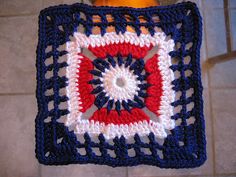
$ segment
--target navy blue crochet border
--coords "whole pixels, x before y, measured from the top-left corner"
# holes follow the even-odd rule
[[[36,119],[36,156],[40,163],[50,165],[83,164],[88,163],[103,164],[115,167],[118,166],[132,166],[143,164],[158,166],[162,168],[187,168],[200,166],[206,159],[206,152],[205,129],[203,111],[202,88],[200,68],[200,50],[202,34],[202,26],[200,14],[195,4],[190,2],[185,2],[174,5],[145,8],[111,7],[96,7],[78,3],[73,5],[62,5],[45,9],[41,11],[39,18],[39,38],[37,50],[37,88],[36,93],[38,105],[38,113]],[[171,35],[175,42],[182,44],[177,50],[170,53],[173,58],[177,58],[178,63],[172,65],[171,70],[180,72],[180,77],[173,81],[173,89],[177,92],[181,92],[181,97],[172,104],[176,107],[182,105],[182,110],[171,117],[177,121],[181,119],[181,123],[174,128],[165,140],[163,144],[158,143],[154,136],[151,132],[148,137],[149,142],[145,142],[136,134],[133,143],[126,142],[124,137],[113,139],[113,144],[106,141],[101,133],[95,142],[88,134],[84,134],[84,142],[78,140],[74,133],[57,120],[68,113],[68,110],[59,108],[61,104],[69,99],[65,96],[60,94],[60,89],[65,89],[67,78],[58,74],[59,70],[67,66],[67,62],[59,62],[58,59],[66,54],[66,51],[58,51],[59,46],[66,43],[77,29],[79,25],[85,26],[85,34],[90,35],[94,26],[100,27],[102,35],[106,32],[106,28],[110,25],[114,26],[117,33],[121,32],[124,33],[127,25],[131,25],[139,36],[141,26],[146,26],[151,34],[154,34],[156,26],[161,28],[167,35]],[[99,15],[102,22],[92,23],[92,15]],[[115,22],[107,22],[105,15],[112,15]],[[189,112],[186,105],[191,102],[195,103],[193,109]],[[135,157],[129,157],[127,152],[132,148],[135,152]],[[147,22],[139,22],[138,15],[146,18]],[[185,70],[192,70],[192,76],[185,76]],[[54,75],[50,78],[46,78],[45,75],[50,70]],[[82,155],[77,151],[81,148],[85,148],[86,154]],[[93,149],[98,147],[102,155],[96,155]],[[111,157],[107,151],[113,150],[117,158]],[[194,92],[191,96],[187,96],[187,91],[192,88]],[[131,21],[126,21],[125,14],[130,16],[134,19]],[[45,63],[52,56],[53,62],[47,66]],[[193,116],[195,120],[194,124],[188,124],[188,121]],[[146,154],[141,149],[149,149],[152,154]],[[192,61],[185,63],[186,56],[190,56]],[[160,21],[153,20],[151,16],[158,16]],[[186,49],[187,43],[192,43],[192,48]],[[45,93],[49,90],[54,90],[50,96]],[[86,14],[86,20],[82,19],[81,13]],[[53,109],[49,109],[49,103],[53,102]],[[162,152],[163,158],[159,155],[158,151]],[[59,138],[63,138],[61,142],[57,142]],[[49,46],[52,51],[46,51]],[[49,118],[51,121],[44,121]],[[178,142],[185,142],[182,145]],[[181,27],[177,27],[180,23]]]

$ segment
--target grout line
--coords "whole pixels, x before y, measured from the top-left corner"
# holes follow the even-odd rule
[[[236,176],[236,173],[219,173],[221,174],[216,174],[216,176],[225,177],[227,177]]]
[[[228,0],[224,0],[224,13],[225,23],[226,35],[227,51],[228,53],[232,51],[232,47],[231,43],[232,45],[231,36],[231,32],[230,25],[231,27],[230,23],[229,10],[228,11],[229,4]]]
[[[208,95],[208,104],[210,104],[210,108],[209,114],[211,122],[211,131],[212,139],[211,146],[212,152],[213,168],[213,176],[217,175],[216,174],[216,163],[215,150],[215,146],[214,125],[213,113],[212,106],[212,98],[210,84],[211,86],[210,78],[209,67],[208,67],[207,71],[206,75],[207,74]],[[203,12],[202,10],[203,16],[204,29],[205,36],[204,34],[205,46],[206,61],[207,61],[208,57],[208,49],[207,42],[206,25],[206,20],[205,5],[205,1],[202,0],[202,6]]]
[[[128,171],[128,167],[126,167],[126,177],[128,177],[129,176]]]
[[[236,55],[236,50],[232,51],[231,51],[227,53],[222,54],[208,58],[208,62],[211,67],[214,67],[214,65],[219,64],[223,62],[225,62],[235,59]]]
[[[0,96],[17,96],[20,95],[18,96],[23,95],[35,95],[35,92],[31,92],[33,93],[0,93]]]

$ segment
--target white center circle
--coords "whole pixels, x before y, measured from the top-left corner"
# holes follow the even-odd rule
[[[99,79],[103,82],[102,86],[104,87],[104,91],[106,92],[106,96],[109,96],[110,99],[114,99],[114,101],[118,101],[117,100],[121,101],[125,100],[126,102],[129,98],[131,101],[134,97],[134,95],[137,95],[140,89],[137,85],[142,83],[138,80],[137,79],[138,76],[132,73],[134,72],[128,68],[130,67],[125,67],[124,65],[118,66],[118,65],[114,67],[111,66],[110,69],[106,69],[105,72],[102,73],[102,78]]]

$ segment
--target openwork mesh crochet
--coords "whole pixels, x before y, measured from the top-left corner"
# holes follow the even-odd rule
[[[201,17],[195,3],[185,2],[174,5],[143,8],[113,7],[96,7],[78,3],[73,5],[62,5],[42,10],[39,17],[39,40],[37,50],[37,90],[38,112],[36,119],[36,155],[40,163],[49,165],[82,164],[88,163],[101,164],[112,166],[132,166],[143,164],[158,166],[162,168],[187,168],[200,166],[206,159],[206,151],[205,130],[203,112],[202,89],[200,67],[200,49],[202,33]]]

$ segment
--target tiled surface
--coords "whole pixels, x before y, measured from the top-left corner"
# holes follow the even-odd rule
[[[212,105],[213,117],[215,122],[214,126],[215,134],[215,144],[216,164],[216,171],[218,174],[223,173],[236,173],[236,135],[236,110],[234,104],[235,106],[236,94],[236,89],[222,89],[218,90],[213,90],[212,95]]]
[[[0,35],[1,57],[0,63],[1,67],[0,74],[1,75],[0,80],[0,93],[33,93],[35,90],[35,76],[36,78],[35,69],[35,57],[37,33],[37,16],[19,16],[15,17],[0,17]]]
[[[61,4],[63,3],[63,0],[44,0],[43,3],[43,7],[46,7],[44,8],[51,6]]]
[[[62,167],[48,166],[41,166],[41,177],[126,177],[127,172],[127,168],[123,168],[121,167],[117,168],[107,167],[109,166],[91,165],[70,165]]]
[[[204,8],[210,9],[215,8],[223,8],[223,3],[224,5],[223,0],[203,0],[204,6]]]
[[[208,57],[211,57],[226,53],[227,49],[226,44],[226,34],[225,29],[224,10],[221,8],[214,8],[210,6],[209,8],[205,8],[204,10],[205,18],[204,18],[206,29],[205,27],[206,36],[206,40],[208,52]]]
[[[161,6],[162,5],[167,5],[172,4],[176,2],[176,0],[159,0]]]
[[[34,94],[35,88],[35,54],[37,39],[37,17],[39,10],[45,7],[62,3],[72,4],[81,1],[75,0],[0,0],[0,50],[1,54],[0,65],[2,66],[0,72],[0,123],[1,127],[0,132],[0,177],[7,177],[84,177],[129,177],[182,176],[198,176],[203,177],[210,176],[227,177],[225,176],[236,177],[236,148],[235,150],[236,140],[235,138],[236,122],[235,102],[236,98],[236,58],[230,61],[218,63],[214,65],[208,65],[208,58],[222,54],[226,52],[226,37],[223,6],[223,0],[192,0],[199,6],[203,19],[203,27],[204,33],[201,51],[202,75],[204,89],[204,99],[206,126],[207,143],[208,159],[202,167],[194,169],[184,169],[178,170],[170,169],[164,170],[156,167],[142,166],[128,168],[113,168],[105,166],[93,165],[46,166],[38,164],[34,156],[34,120],[37,108]],[[231,27],[233,46],[235,50],[236,22],[236,0],[229,0],[230,6]],[[174,0],[170,0],[162,3],[168,4],[174,2]],[[90,0],[84,0],[85,3],[90,3]]]
[[[232,40],[232,46],[233,50],[236,50],[236,6],[235,8],[230,10],[230,18],[231,26]],[[236,2],[235,0],[234,2]]]
[[[234,0],[229,0],[230,7],[232,8],[236,8],[236,1]]]
[[[78,3],[82,2],[87,4],[91,4],[89,0],[44,0],[43,3],[43,7],[45,7],[61,4],[69,4]]]
[[[0,3],[0,16],[15,15],[32,14],[32,13],[36,14],[38,13],[42,6],[42,0],[19,0],[1,0]]]
[[[234,59],[220,63],[216,63],[215,65],[211,66],[210,72],[209,78],[210,76],[210,87],[215,88],[230,87],[236,87],[236,72],[235,68],[236,64],[236,56],[235,59]]]
[[[83,3],[90,4],[91,6],[91,1],[89,0],[82,0]]]
[[[0,120],[1,124],[0,133],[0,141],[1,139],[0,147],[0,177],[38,177],[39,167],[38,163],[34,156],[35,139],[34,128],[34,120],[36,112],[36,104],[35,97],[31,95],[17,95],[13,96],[0,96]]]

